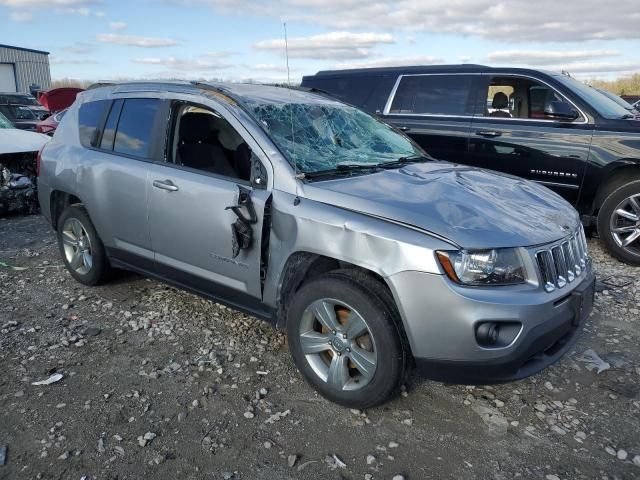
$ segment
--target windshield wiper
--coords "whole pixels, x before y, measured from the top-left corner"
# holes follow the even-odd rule
[[[393,168],[404,165],[412,163],[416,163],[422,161],[428,161],[432,159],[427,156],[419,154],[410,155],[404,156],[392,161],[385,162],[378,164],[379,167],[384,168]]]
[[[304,172],[304,178],[314,178],[322,176],[341,175],[348,175],[353,172],[357,172],[378,171],[380,164],[356,163],[345,162],[336,165],[335,168],[310,172]]]
[[[623,119],[630,119],[635,118],[635,115],[631,113],[627,113],[629,114],[625,114],[619,118]]]

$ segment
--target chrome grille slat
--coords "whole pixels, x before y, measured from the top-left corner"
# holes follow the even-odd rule
[[[538,250],[535,254],[536,261],[544,288],[548,292],[554,291],[557,288],[562,288],[579,277],[586,268],[588,256],[586,240],[583,228],[580,226],[579,230],[572,236],[560,242],[551,245],[543,249]]]

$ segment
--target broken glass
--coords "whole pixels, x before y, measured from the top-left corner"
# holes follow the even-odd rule
[[[259,103],[249,104],[249,108],[290,163],[303,173],[310,173],[334,169],[341,166],[360,165],[369,165],[373,166],[394,161],[404,157],[425,156],[423,152],[408,139],[377,119],[353,107],[329,102],[325,104],[317,103]]]

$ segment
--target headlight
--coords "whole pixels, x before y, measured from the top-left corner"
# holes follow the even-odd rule
[[[526,282],[526,273],[525,268],[517,249],[509,248],[498,249],[471,251],[437,251],[436,254],[444,270],[450,279],[457,283],[468,285],[508,285]]]

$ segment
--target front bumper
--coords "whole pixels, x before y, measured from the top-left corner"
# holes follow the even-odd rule
[[[400,310],[418,371],[428,378],[449,383],[476,384],[502,383],[519,379],[535,374],[561,358],[575,342],[592,307],[595,278],[590,262],[582,275],[564,288],[551,293],[525,285],[514,287],[495,287],[482,289],[466,288],[455,285],[443,276],[416,272],[403,272],[388,279]],[[516,336],[508,345],[497,347],[482,347],[476,339],[476,326],[483,322],[521,325]]]

